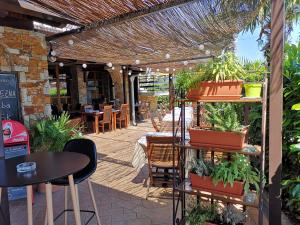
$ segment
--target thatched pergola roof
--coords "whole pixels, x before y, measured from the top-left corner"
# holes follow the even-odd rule
[[[110,62],[114,64],[135,64],[135,60],[139,60],[141,64],[157,64],[161,62],[167,65],[171,59],[173,67],[181,66],[183,61],[190,58],[194,59],[213,56],[218,54],[225,48],[232,45],[235,35],[241,31],[257,14],[261,2],[257,0],[242,1],[238,0],[227,1],[217,0],[116,0],[112,1],[98,0],[75,0],[71,1],[59,0],[29,0],[29,2],[43,7],[84,26],[78,31],[64,36],[60,35],[52,41],[53,46],[59,57],[66,58],[99,62],[105,63]],[[75,42],[71,47],[67,42],[71,39]],[[166,54],[170,54],[170,59],[166,59]]]

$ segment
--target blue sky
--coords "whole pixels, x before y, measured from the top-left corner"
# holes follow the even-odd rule
[[[240,33],[238,36],[236,46],[237,47],[236,52],[237,56],[241,58],[245,58],[251,60],[264,60],[262,52],[260,52],[260,47],[258,44],[257,40],[259,36],[260,29],[256,29],[253,34],[250,32]],[[288,41],[294,43],[295,43],[300,40],[300,24],[294,26],[294,30],[291,35]]]

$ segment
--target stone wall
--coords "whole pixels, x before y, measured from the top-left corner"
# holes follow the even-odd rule
[[[85,81],[84,83],[84,73],[81,67],[80,66],[76,66],[76,73],[78,84],[78,92],[79,102],[82,106],[83,105],[87,104],[87,86]]]
[[[120,74],[121,67],[116,65],[114,70],[109,70],[111,77],[113,81],[114,85],[115,98],[120,100],[120,102],[123,102],[124,98],[123,89],[123,80],[121,72]]]
[[[4,72],[14,72],[17,74],[19,81],[20,94],[22,113],[25,125],[29,127],[33,123],[40,118],[51,114],[51,110],[49,92],[48,67],[47,56],[47,46],[45,40],[45,36],[42,34],[30,31],[10,28],[0,26],[0,71]]]

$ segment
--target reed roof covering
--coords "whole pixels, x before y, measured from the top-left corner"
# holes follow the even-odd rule
[[[83,25],[82,32],[60,37],[52,41],[53,46],[59,57],[107,63],[120,64],[134,64],[137,59],[144,65],[161,63],[168,64],[169,60],[176,66],[182,65],[183,60],[207,57],[218,54],[225,48],[232,45],[235,36],[256,16],[260,6],[260,0],[250,0],[246,1],[238,0],[227,1],[223,0],[115,0],[111,1],[99,0],[74,0],[70,1],[60,0],[29,0],[29,1]],[[74,41],[73,45],[67,44],[70,39]],[[165,58],[166,54],[170,54],[170,60]],[[198,47],[204,43],[204,49]]]

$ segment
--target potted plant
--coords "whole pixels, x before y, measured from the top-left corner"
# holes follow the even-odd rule
[[[189,90],[187,94],[187,98],[194,100],[224,99],[240,99],[242,90],[242,85],[243,81],[241,80],[245,74],[243,67],[237,58],[231,51],[214,59],[204,66],[200,66],[194,73],[193,77],[188,84]]]
[[[69,140],[82,137],[80,130],[80,125],[72,125],[71,121],[68,114],[64,113],[57,119],[53,117],[43,119],[36,124],[31,135],[32,137],[32,150],[35,152],[60,152],[63,150],[64,146]],[[39,192],[45,192],[45,184],[40,184],[38,188]]]
[[[194,128],[189,128],[190,138],[190,145],[196,145],[202,147],[207,147],[228,149],[233,150],[240,150],[244,148],[247,130],[247,127],[241,125],[239,118],[234,105],[226,103],[219,103],[214,106],[210,104],[206,104],[206,120],[208,123],[213,125],[213,127],[208,129]]]
[[[187,213],[186,219],[186,223],[190,225],[214,225],[218,224],[229,225],[241,225],[245,223],[246,221],[247,216],[245,212],[242,212],[237,209],[232,205],[225,206],[221,207],[216,204],[210,204],[206,202],[201,202],[195,206],[190,210]]]
[[[248,193],[250,189],[250,185],[254,185],[257,191],[259,190],[259,172],[250,165],[249,161],[246,156],[239,154],[234,154],[231,161],[223,160],[218,164],[212,167],[212,163],[201,160],[193,161],[191,166],[189,175],[191,182],[192,187],[198,189],[211,192],[217,194],[223,194],[237,197],[241,197],[244,193]]]
[[[245,63],[244,68],[247,72],[247,74],[245,77],[244,81],[245,81],[244,85],[245,91],[245,97],[250,98],[257,98],[261,97],[261,92],[263,84],[264,75],[267,71],[266,67],[264,66],[262,62],[258,61],[253,61],[255,62],[249,62]]]
[[[199,204],[198,204],[189,211],[187,212],[186,221],[189,225],[212,225],[219,224],[219,214],[217,205],[214,204],[212,205],[201,203]]]

